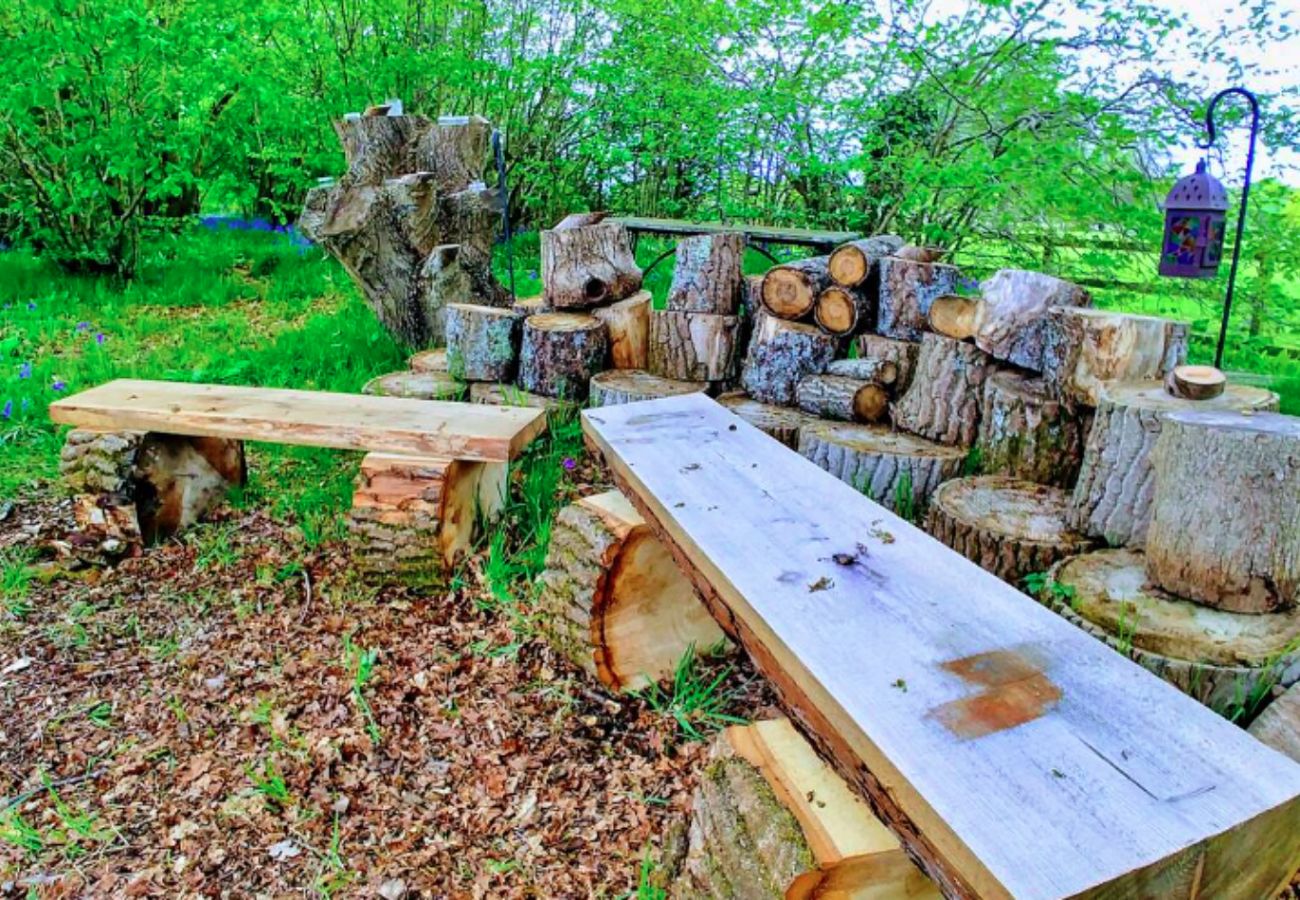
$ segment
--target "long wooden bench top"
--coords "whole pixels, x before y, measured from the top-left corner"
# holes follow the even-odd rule
[[[860,233],[847,231],[832,231],[739,223],[695,222],[683,220],[643,217],[619,216],[607,220],[621,223],[632,232],[678,236],[732,232],[744,233],[750,240],[767,243],[806,246],[827,250],[862,237]]]
[[[995,898],[1183,898],[1259,900],[1276,896],[1300,861],[1300,767],[698,393],[648,402],[589,410],[582,415],[585,432],[620,484],[696,584],[725,628],[736,634],[795,716],[916,856],[947,897]]]
[[[55,423],[108,430],[140,430],[191,436],[212,437],[491,462],[510,461],[547,426],[544,409],[503,407],[353,394],[137,380],[116,380],[51,403],[50,416]]]

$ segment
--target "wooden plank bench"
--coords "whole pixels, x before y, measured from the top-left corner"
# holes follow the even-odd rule
[[[420,581],[440,579],[446,567],[469,548],[478,512],[494,513],[502,504],[507,466],[546,425],[545,410],[336,393],[119,379],[60,400],[49,407],[53,422],[75,426],[64,452],[64,474],[79,493],[77,512],[84,535],[123,544],[165,537],[197,520],[231,483],[242,483],[244,440],[365,451],[349,522],[362,566]]]
[[[582,418],[587,439],[707,601],[725,630],[735,636],[782,695],[784,706],[893,830],[948,898],[1202,898],[1260,900],[1276,896],[1300,863],[1300,767],[699,394],[586,411]]]

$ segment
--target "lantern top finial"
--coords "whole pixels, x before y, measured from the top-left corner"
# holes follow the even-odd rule
[[[1217,211],[1226,211],[1229,206],[1227,193],[1223,185],[1208,172],[1206,163],[1204,159],[1198,162],[1195,173],[1181,178],[1173,187],[1166,200],[1165,209],[1175,209]]]

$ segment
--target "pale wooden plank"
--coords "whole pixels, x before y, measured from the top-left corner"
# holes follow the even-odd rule
[[[544,410],[325,392],[135,380],[116,380],[55,402],[50,407],[51,420],[59,424],[111,430],[141,430],[183,435],[213,437],[492,462],[509,461],[546,427]]]
[[[612,217],[608,220],[622,224],[631,231],[645,233],[681,236],[697,234],[742,233],[752,240],[781,244],[800,245],[828,248],[852,241],[862,237],[860,233],[847,231],[832,231],[739,223],[695,222],[684,220],[644,217]]]
[[[911,849],[947,896],[992,898],[1143,897],[1264,898],[1274,896],[1300,861],[1300,767],[882,508],[699,394],[584,412],[584,429],[624,489],[695,581],[724,626],[735,633],[837,766]]]

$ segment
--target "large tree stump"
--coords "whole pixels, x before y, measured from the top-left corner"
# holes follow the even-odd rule
[[[665,310],[650,312],[649,371],[664,377],[682,381],[720,382],[734,378],[739,347],[739,320],[738,316]]]
[[[798,450],[801,428],[817,419],[790,407],[772,405],[755,400],[742,392],[731,392],[717,398],[717,402],[740,418],[794,450]]]
[[[1058,395],[1073,402],[1094,407],[1100,403],[1106,384],[1123,381],[1162,379],[1186,358],[1189,328],[1188,323],[1157,317],[1127,314],[1084,307],[1065,306],[1051,309],[1047,319],[1043,359],[1043,378]]]
[[[1300,598],[1300,419],[1275,413],[1244,414],[1226,411],[1186,411],[1167,414],[1151,458],[1156,481],[1146,542],[1148,576],[1164,590],[1216,608],[1245,613],[1264,613],[1293,607]]]
[[[1145,543],[1155,484],[1149,455],[1160,433],[1165,413],[1194,409],[1229,410],[1248,409],[1262,411],[1277,409],[1278,395],[1260,388],[1232,385],[1217,399],[1202,402],[1181,400],[1169,396],[1160,381],[1134,381],[1107,386],[1086,440],[1081,468],[1071,502],[1069,520],[1072,527],[1092,537],[1104,538],[1111,546],[1142,547]]]
[[[923,338],[915,373],[907,391],[894,406],[893,419],[896,426],[918,435],[944,443],[968,447],[975,441],[979,425],[985,379],[995,370],[990,358],[977,347],[936,334],[926,334]]]
[[[702,391],[706,390],[708,384],[667,379],[642,370],[622,369],[613,369],[593,375],[590,382],[590,406],[596,407],[635,402]]]
[[[776,318],[793,321],[805,318],[812,312],[818,297],[831,284],[828,268],[828,256],[818,256],[775,266],[762,276],[760,291],[763,307],[768,314]]]
[[[761,402],[787,406],[795,405],[797,397],[797,385],[806,375],[822,373],[834,358],[838,342],[834,337],[825,334],[814,326],[788,321],[765,313],[757,319],[742,370],[741,382],[744,389],[752,398]]]
[[[642,288],[642,273],[635,261],[628,232],[624,226],[614,222],[605,221],[594,225],[541,231],[541,261],[544,296],[548,304],[557,309],[583,309],[627,298]]]
[[[591,314],[605,324],[608,332],[610,365],[615,369],[639,370],[647,368],[649,356],[649,338],[652,297],[648,291],[640,291],[630,297],[607,306],[592,309]]]
[[[1082,455],[1083,438],[1080,422],[1065,403],[1055,398],[1044,382],[1010,370],[994,372],[986,381],[980,425],[976,444],[982,471],[1070,489],[1078,473]]]
[[[814,321],[826,333],[839,337],[845,337],[870,327],[875,318],[874,297],[865,290],[834,285],[825,289],[819,294],[814,309]]]
[[[466,385],[446,372],[430,371],[421,372],[413,371],[399,371],[376,377],[365,384],[362,389],[363,394],[401,397],[417,399],[460,401],[466,396]]]
[[[608,333],[604,323],[590,315],[570,313],[545,313],[529,317],[524,324],[520,366],[519,384],[523,389],[542,396],[577,401],[586,400],[591,375],[602,370],[608,350]]]
[[[1223,714],[1235,717],[1251,714],[1250,705],[1264,697],[1271,686],[1289,686],[1300,679],[1300,612],[1253,615],[1220,611],[1150,588],[1141,552],[1113,548],[1075,557],[1054,566],[1040,599],[1064,617],[1099,638],[1192,697]]]
[[[1045,370],[1045,349],[1049,341],[1049,311],[1056,307],[1086,307],[1092,302],[1088,292],[1073,284],[1041,273],[1018,270],[1001,270],[982,284],[982,296],[977,298],[950,296],[936,299],[929,310],[929,325],[936,331],[958,340],[973,338],[976,345],[994,358],[1037,372]]]
[[[876,331],[883,336],[910,341],[919,341],[928,326],[927,317],[931,304],[936,298],[954,293],[957,287],[959,269],[949,265],[887,257],[880,260],[879,293]]]
[[[667,295],[666,306],[668,310],[708,313],[729,316],[737,314],[743,282],[742,263],[746,242],[743,234],[738,232],[695,235],[683,238],[677,245],[675,266],[671,286]]]
[[[828,258],[828,271],[831,278],[836,284],[845,287],[858,287],[867,282],[874,270],[878,274],[880,260],[902,249],[903,243],[902,238],[892,235],[880,235],[845,243],[834,250]]]
[[[796,393],[799,408],[814,416],[852,422],[877,423],[888,416],[889,396],[886,388],[875,382],[842,375],[821,374],[807,376],[798,383]]]
[[[726,643],[725,635],[667,551],[627,500],[616,490],[582,499],[560,510],[552,531],[545,570],[540,577],[539,623],[559,652],[611,690],[636,690],[671,676],[684,654]]]
[[[929,503],[934,492],[942,482],[960,475],[965,457],[963,449],[932,442],[882,426],[859,425],[827,421],[815,421],[804,425],[800,430],[799,453],[872,499],[910,520],[916,521]]]
[[[1058,560],[1094,549],[1093,541],[1069,529],[1064,520],[1069,497],[1057,488],[1018,479],[995,475],[963,478],[947,481],[936,490],[929,506],[925,527],[931,535],[988,571],[1018,588],[1027,574],[1045,572]]]
[[[507,383],[513,380],[520,352],[519,319],[510,309],[466,304],[449,304],[446,309],[448,373],[454,378],[460,380]]]
[[[729,727],[715,739],[694,796],[687,853],[680,874],[667,893],[675,900],[703,898],[744,898],[748,900],[789,900],[793,898],[879,898],[883,900],[938,900],[940,892],[910,860],[898,840],[785,718]]]
[[[1269,746],[1300,763],[1300,688],[1291,686],[1279,697],[1271,702],[1252,723],[1248,729],[1250,734]]]
[[[896,376],[893,386],[895,396],[902,396],[910,387],[919,355],[921,343],[910,341],[904,341],[873,334],[864,334],[857,337],[855,341],[858,359],[891,363],[896,367]]]

